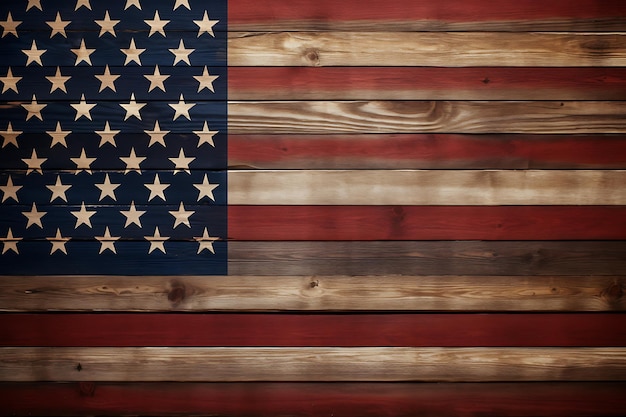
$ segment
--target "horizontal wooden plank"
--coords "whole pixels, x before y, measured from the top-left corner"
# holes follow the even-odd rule
[[[420,67],[323,67],[319,68],[299,67],[231,67],[228,71],[228,97],[232,100],[392,100],[624,100],[626,96],[626,69],[602,67],[590,68],[579,67],[565,68],[535,67],[482,67],[442,68]]]
[[[626,348],[421,348],[387,347],[338,348],[324,347],[294,348],[193,348],[125,347],[105,348],[73,348],[1,347],[0,352],[0,380],[6,382],[71,381],[143,381],[148,382],[171,381],[212,382],[265,381],[356,381],[461,381],[465,382],[548,381],[626,381]]]
[[[297,314],[199,314],[147,314],[0,314],[0,346],[95,347],[171,346],[244,347],[305,347],[310,346],[359,347],[391,346],[396,347],[551,347],[593,347],[626,346],[626,333],[614,330],[626,328],[626,315],[589,313],[545,314],[367,314],[350,315],[340,314],[303,315]]]
[[[577,275],[581,274],[608,275],[626,274],[626,241],[433,241],[318,242],[256,242],[234,241],[228,243],[228,270],[230,274],[240,275],[410,275]]]
[[[558,417],[622,416],[626,414],[625,383],[617,382],[483,383],[258,383],[172,383],[0,383],[0,399],[5,415],[60,416],[91,415],[135,415],[158,416],[203,415],[238,416],[267,416],[286,415],[302,417],[328,415],[340,417],[363,416],[381,417],[427,415],[435,417],[483,415],[526,417],[542,417],[547,415]]]
[[[249,102],[228,102],[228,121],[230,134],[324,134],[357,133],[516,133],[538,134],[626,133],[626,128],[623,122],[623,116],[626,112],[626,101],[592,101],[587,102],[565,101],[506,101],[282,101]]]
[[[362,170],[254,171],[230,170],[228,176],[228,202],[234,205],[622,205],[626,204],[626,170],[598,171],[539,170],[511,171],[486,170],[482,171],[457,170],[453,171],[429,170]]]
[[[592,240],[626,240],[626,207],[618,206],[234,206],[228,207],[228,238],[232,240],[250,240],[254,241],[293,240],[297,241],[316,240],[326,241],[375,240]]]
[[[471,0],[460,3],[450,0],[431,2],[395,1],[391,3],[380,0],[365,3],[355,0],[336,2],[329,0],[297,0],[287,3],[280,0],[271,0],[260,4],[252,0],[230,0],[228,10],[228,22],[230,30],[380,30],[415,31],[434,30],[487,30],[491,31],[560,30],[623,30],[625,23],[622,17],[626,12],[623,3],[615,0],[603,1],[601,5],[591,0],[578,1],[575,7],[571,7],[571,2],[560,0],[550,0],[539,7],[531,0],[515,1],[511,0],[501,1],[495,4],[485,0]]]
[[[472,169],[570,169],[588,168],[615,169],[626,168],[626,136],[622,135],[465,135],[443,134],[411,134],[321,135],[228,135],[228,163],[230,167],[245,169]]]
[[[626,279],[622,276],[599,276],[591,274],[586,276],[390,276],[271,276],[168,276],[4,276],[0,281],[0,310],[5,311],[191,311],[346,311],[553,311],[626,311]]]
[[[525,33],[503,32],[375,32],[359,32],[289,32],[275,33],[253,32],[228,32],[228,66],[432,66],[453,67],[476,66],[534,66],[565,67],[626,66],[626,33],[555,33],[537,32]]]

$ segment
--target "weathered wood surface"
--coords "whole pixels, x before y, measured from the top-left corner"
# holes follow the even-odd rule
[[[557,417],[622,416],[626,413],[625,382],[538,382],[526,384],[506,383],[330,383],[183,383],[84,383],[5,383],[0,385],[0,400],[4,404],[0,414],[6,415],[59,416],[76,416],[102,414],[113,415],[179,416],[184,415],[256,416],[271,417],[282,415],[302,417],[317,417],[321,415],[379,417],[427,415],[435,417],[489,415],[523,417],[543,417],[547,415]]]
[[[500,102],[484,101],[280,101],[245,102],[233,101],[228,104],[229,133],[238,134],[295,134],[384,133],[518,133],[538,134],[625,133],[624,115],[626,111],[626,102],[620,101],[504,101]]]
[[[448,30],[521,31],[535,30],[548,31],[576,30],[589,31],[617,31],[624,30],[626,23],[623,17],[626,11],[623,3],[618,0],[606,0],[599,4],[592,0],[577,1],[575,8],[570,1],[556,0],[542,3],[539,8],[533,0],[516,1],[512,0],[501,1],[495,4],[486,0],[471,0],[461,3],[449,0],[436,2],[416,2],[408,0],[389,2],[379,0],[364,2],[353,0],[338,2],[330,0],[299,0],[288,2],[273,0],[260,3],[253,0],[229,0],[229,30],[257,30],[262,31],[281,30],[290,31],[313,30],[359,30],[376,32],[383,30],[406,31],[435,31]]]
[[[383,240],[611,240],[626,240],[626,207],[618,206],[244,206],[230,205],[228,209],[228,239],[235,240],[270,241],[275,240],[320,241]]]
[[[521,314],[302,314],[110,314],[90,315],[57,313],[53,315],[27,314],[0,314],[0,346],[79,347],[126,347],[143,346],[166,347],[192,347],[196,346],[215,347],[374,347],[378,346],[403,347],[613,347],[626,346],[626,333],[618,330],[626,328],[626,315],[609,313]]]
[[[626,68],[599,67],[592,68],[578,67],[555,68],[545,67],[443,67],[322,67],[318,68],[300,67],[231,67],[228,71],[228,96],[230,100],[365,100],[369,99],[388,100],[624,100],[626,96]],[[175,68],[176,74],[184,69]]]
[[[175,348],[143,347],[135,348],[1,347],[0,352],[0,381],[23,382],[52,381],[140,381],[144,382],[177,381],[204,382],[281,381],[422,381],[426,382],[447,381],[465,382],[550,381],[626,381],[626,348],[422,348],[388,347],[335,348],[329,347],[289,348],[238,348],[218,347],[197,348],[193,347]]]
[[[626,170],[527,170],[523,171],[501,170],[470,171],[466,170],[443,171],[439,170],[284,170],[270,170],[256,171],[230,170],[228,176],[228,202],[234,205],[622,205],[626,203]]]
[[[5,311],[183,311],[195,312],[208,311],[366,311],[500,311],[626,311],[626,281],[623,276],[590,276],[384,276],[264,276],[164,276],[160,277],[66,276],[27,277],[19,276],[5,276],[0,281],[0,310]]]
[[[228,32],[228,66],[434,66],[453,67],[476,66],[532,66],[563,67],[626,66],[626,33],[560,33],[532,32],[517,33],[509,32],[376,32],[290,32],[274,33],[252,32]]]

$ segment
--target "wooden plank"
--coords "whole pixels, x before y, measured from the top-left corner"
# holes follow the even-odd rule
[[[8,314],[0,315],[0,346],[79,347],[131,347],[135,346],[180,347],[204,346],[209,347],[303,347],[312,346],[357,347],[361,346],[420,347],[611,347],[626,346],[626,333],[613,330],[626,328],[626,315],[589,313],[545,314],[367,314],[350,315],[340,314],[206,314],[200,315],[155,313],[151,314]]]
[[[580,274],[611,275],[626,274],[626,241],[471,241],[385,241],[363,242],[256,242],[234,241],[229,243],[228,270],[230,274],[239,275],[402,275],[574,275]]]
[[[600,276],[591,274],[586,276],[360,276],[260,276],[125,276],[5,276],[0,279],[0,311],[44,311],[53,310],[76,311],[319,311],[331,310],[344,311],[489,311],[626,311],[626,279],[622,276]]]
[[[605,67],[586,68],[582,67],[562,68],[536,67],[472,67],[452,68],[410,67],[323,67],[319,68],[299,67],[231,67],[228,71],[228,97],[232,100],[386,100],[624,100],[626,96],[626,69]],[[32,94],[24,96],[29,100]]]
[[[376,0],[365,3],[355,0],[336,2],[329,0],[297,0],[287,3],[280,0],[270,0],[260,4],[252,0],[230,0],[228,10],[228,21],[230,30],[369,30],[373,31],[388,30],[406,31],[445,30],[523,31],[530,30],[573,30],[598,31],[623,30],[625,23],[622,17],[626,12],[623,3],[618,0],[603,1],[601,5],[592,0],[577,1],[575,8],[570,2],[563,0],[550,0],[539,7],[531,0],[515,1],[511,0],[501,1],[495,4],[485,0],[471,0],[460,3],[450,0],[423,3],[408,0],[389,2]]]
[[[310,134],[375,133],[523,133],[538,134],[626,133],[623,119],[626,109],[626,101],[591,101],[587,102],[567,101],[506,101],[329,101],[241,102],[233,101],[228,103],[229,133],[234,134]]]
[[[503,171],[492,170],[478,171],[459,170],[455,171],[419,170],[364,170],[252,171],[230,170],[228,176],[228,202],[233,205],[622,205],[626,204],[626,170],[588,171],[549,170]]]
[[[228,66],[431,66],[454,67],[477,66],[532,66],[563,67],[626,66],[626,33],[557,33],[535,32],[527,33],[497,32],[379,32],[364,31],[360,32],[289,32],[275,33],[253,32],[228,32]]]
[[[235,240],[268,241],[281,240],[305,241],[310,240],[332,241],[371,240],[592,240],[626,240],[626,207],[618,206],[232,206],[228,208],[228,239]]]
[[[228,135],[228,165],[233,168],[250,169],[563,169],[595,168],[606,169],[626,168],[626,135],[504,135],[404,134],[328,135]]]
[[[60,416],[89,415],[118,415],[177,416],[184,415],[257,416],[270,417],[281,415],[304,417],[326,415],[341,417],[357,415],[367,417],[428,415],[435,417],[483,415],[526,417],[542,417],[548,415],[556,417],[622,416],[626,414],[625,383],[609,382],[466,383],[252,383],[170,383],[5,383],[0,385],[0,397],[5,415]]]
[[[187,347],[183,348],[145,347],[86,348],[2,347],[0,351],[0,381],[8,382],[67,381],[128,381],[157,382],[164,381],[199,382],[288,381],[298,382],[311,381],[421,381],[425,382],[446,381],[480,382],[533,381],[626,381],[626,348],[422,348],[386,347],[334,348],[330,347],[284,348]]]

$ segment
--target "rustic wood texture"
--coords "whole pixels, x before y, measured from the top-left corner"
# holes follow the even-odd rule
[[[3,403],[2,415],[72,416],[97,414],[118,415],[126,414],[154,416],[207,415],[234,416],[266,416],[287,415],[309,417],[324,415],[345,416],[414,416],[421,413],[434,417],[489,415],[525,417],[542,417],[548,415],[557,417],[622,416],[626,413],[626,401],[623,394],[626,384],[618,382],[537,382],[527,384],[505,383],[332,383],[231,383],[227,384],[211,383],[17,383],[0,385],[0,398]]]
[[[553,381],[582,380],[589,381],[626,381],[626,348],[422,348],[388,347],[335,348],[329,347],[287,348],[259,348],[197,347],[175,348],[143,347],[136,348],[2,347],[0,351],[0,381],[23,382],[50,381],[126,381],[157,382],[161,381],[226,382],[259,381],[385,381],[461,382]]]
[[[569,101],[508,101],[504,102],[480,101],[280,101],[245,102],[233,101],[228,104],[229,132],[237,134],[279,134],[396,133],[529,133],[563,134],[604,133],[626,133],[626,128],[622,119],[626,110],[626,102],[592,101],[585,102]]]
[[[281,276],[230,276],[176,277],[172,276],[152,277],[75,276],[15,277],[5,276],[0,281],[0,309],[4,311],[182,311],[196,312],[209,311],[421,311],[553,311],[626,311],[626,281],[623,276],[412,276]]]
[[[553,170],[483,170],[479,171],[459,170],[450,171],[430,170],[272,170],[255,171],[231,170],[228,176],[228,202],[234,205],[547,205],[626,205],[626,170],[587,170],[583,171]]]
[[[145,346],[168,347],[220,346],[235,347],[374,347],[378,346],[399,347],[461,347],[474,346],[497,347],[626,347],[626,332],[615,331],[626,328],[626,315],[609,313],[513,314],[297,314],[99,314],[95,316],[59,313],[54,315],[24,314],[0,314],[0,346],[79,347],[124,347]]]
[[[626,35],[622,33],[563,33],[527,32],[523,33],[467,32],[460,33],[452,32],[377,32],[374,37],[371,32],[292,32],[274,33],[252,32],[228,32],[228,66],[438,66],[453,67],[476,66],[545,66],[549,67],[626,66]]]

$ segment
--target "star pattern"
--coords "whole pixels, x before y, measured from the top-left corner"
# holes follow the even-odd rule
[[[56,129],[52,131],[45,132],[52,137],[51,145],[50,146],[51,148],[58,144],[66,148],[67,148],[67,140],[66,142],[67,136],[72,132],[62,130],[60,122],[57,122]]]
[[[70,158],[72,162],[76,165],[76,174],[80,173],[80,172],[84,171],[89,174],[92,174],[91,168],[91,164],[98,158],[87,157],[84,147],[81,152],[79,157]]]
[[[195,49],[185,48],[184,42],[181,38],[178,48],[168,50],[175,56],[173,66],[180,62],[184,62],[188,65],[191,65],[189,55],[195,51]]]
[[[126,167],[124,174],[128,174],[128,173],[133,171],[137,172],[141,174],[140,164],[147,158],[143,157],[138,157],[135,152],[134,148],[131,148],[129,157],[119,157],[125,163]]]
[[[213,82],[220,76],[210,75],[207,67],[205,65],[202,76],[193,76],[198,82],[199,84],[197,92],[201,92],[203,89],[207,89],[213,93],[215,92],[213,85]]]
[[[158,120],[155,123],[154,129],[145,132],[150,136],[150,141],[148,146],[150,147],[155,144],[160,144],[164,147],[166,147],[165,139],[165,135],[171,132],[167,131],[161,130]]]
[[[38,49],[35,39],[32,42],[31,48],[27,50],[22,50],[23,53],[27,55],[27,59],[26,66],[30,65],[32,63],[36,63],[43,67],[42,59],[42,55],[48,50],[42,49]]]
[[[150,26],[150,31],[148,36],[150,37],[154,34],[160,34],[164,37],[167,37],[164,29],[167,24],[170,23],[170,20],[161,20],[157,9],[155,12],[154,18],[150,20],[144,20],[144,22]]]
[[[0,77],[0,80],[3,84],[2,94],[10,90],[14,91],[15,93],[19,93],[18,89],[17,84],[23,77],[15,76],[13,74],[10,66],[7,70],[7,75],[3,77]]]
[[[23,187],[14,185],[11,174],[9,175],[7,181],[7,182],[4,186],[0,186],[0,189],[3,193],[2,200],[2,204],[10,198],[14,200],[15,202],[19,202],[18,198],[17,193]]]
[[[114,245],[115,241],[119,240],[120,238],[119,236],[115,237],[111,236],[108,225],[106,226],[104,236],[94,236],[101,244],[100,248],[99,253],[100,254],[106,250],[109,250],[114,253],[117,253]]]
[[[47,25],[50,26],[51,30],[50,38],[51,38],[58,34],[66,38],[68,37],[65,30],[70,21],[63,21],[58,11],[55,20],[46,22]]]
[[[44,216],[48,213],[47,212],[39,211],[38,210],[35,203],[32,204],[31,210],[27,212],[22,212],[23,215],[27,217],[28,221],[26,225],[27,230],[31,226],[35,225],[42,229],[43,229],[42,218]]]
[[[75,109],[76,113],[75,117],[75,121],[83,117],[88,118],[86,119],[92,120],[91,111],[96,105],[96,103],[87,103],[85,99],[85,95],[83,94],[79,103],[73,103],[69,104]]]
[[[215,37],[213,30],[213,28],[220,20],[210,20],[209,16],[207,11],[205,11],[202,20],[194,20],[195,25],[199,27],[198,33],[198,37],[205,33],[209,34],[211,37]]]
[[[100,26],[99,38],[108,33],[115,37],[116,37],[115,27],[121,20],[113,20],[110,18],[109,11],[107,10],[103,19],[104,20],[95,20],[95,23]]]
[[[191,227],[189,217],[196,212],[189,210],[190,211],[185,210],[184,204],[181,202],[178,210],[174,211],[168,211],[174,218],[174,224],[173,229],[180,225],[185,225],[190,228]]]
[[[4,139],[2,146],[2,148],[6,147],[7,145],[11,144],[17,148],[19,146],[17,141],[17,137],[23,133],[22,131],[15,131],[12,126],[11,122],[8,122],[7,129],[3,131],[0,131],[0,134]]]
[[[3,30],[2,34],[2,38],[10,34],[18,38],[17,28],[23,21],[17,21],[13,20],[11,12],[9,10],[6,20],[0,22],[0,26],[2,26]]]
[[[67,94],[67,89],[66,84],[71,78],[71,76],[64,76],[62,75],[60,67],[57,67],[56,72],[54,76],[48,76],[44,77],[51,83],[50,94],[57,90],[59,90]]]
[[[27,175],[33,172],[40,173],[38,174],[43,174],[41,165],[48,159],[46,158],[38,158],[35,148],[34,150],[33,148],[32,153],[30,158],[22,158],[22,160],[27,166]]]
[[[17,247],[17,243],[23,239],[19,238],[13,236],[12,230],[13,229],[9,228],[6,237],[0,237],[0,241],[3,242],[3,246],[2,253],[3,255],[10,250],[17,254],[20,254]]]
[[[140,55],[146,51],[145,47],[142,49],[136,47],[134,38],[131,38],[129,48],[120,50],[127,56],[125,60],[124,65],[128,65],[129,63],[134,62],[140,66],[142,65],[140,58]]]
[[[180,117],[184,117],[191,121],[191,117],[189,114],[190,109],[194,107],[196,103],[186,103],[184,98],[181,93],[180,98],[178,103],[170,104],[169,105],[175,112],[173,119],[174,120]]]
[[[197,201],[199,201],[205,197],[209,198],[210,200],[215,201],[215,196],[214,198],[213,190],[218,187],[219,184],[211,184],[206,173],[204,176],[202,183],[194,184],[198,191]]]
[[[147,92],[152,92],[156,88],[158,88],[165,93],[166,89],[164,83],[171,75],[162,75],[160,72],[158,65],[156,65],[154,71],[152,75],[144,75],[144,77],[150,81],[150,85]]]
[[[109,143],[115,147],[116,145],[115,136],[120,133],[120,130],[111,130],[108,120],[107,122],[106,120],[104,130],[96,131],[100,138],[99,147],[101,147],[105,144]]]
[[[219,133],[218,131],[214,131],[210,130],[207,122],[205,120],[202,130],[192,132],[198,136],[198,147],[205,143],[209,144],[210,146],[215,147],[214,141],[213,139],[215,135]]]
[[[92,64],[91,60],[90,55],[94,53],[95,49],[86,48],[84,39],[82,38],[81,43],[79,48],[71,49],[71,50],[76,56],[75,65],[79,65],[81,62],[85,62],[87,64],[91,66]]]
[[[142,228],[141,219],[140,221],[141,216],[148,212],[144,210],[138,210],[136,209],[134,201],[132,201],[129,210],[121,210],[120,213],[126,217],[124,228],[126,228],[134,224],[140,228]]]
[[[136,103],[134,92],[131,96],[129,103],[120,103],[120,105],[126,112],[124,119],[124,122],[131,117],[134,117],[141,121],[141,116],[140,111],[147,103]]]
[[[65,244],[72,238],[67,237],[63,237],[59,228],[57,228],[56,235],[53,237],[46,238],[52,245],[50,255],[54,254],[55,252],[59,251],[67,255],[67,250]]]
[[[205,226],[202,236],[193,238],[197,241],[199,245],[198,249],[197,254],[200,254],[203,250],[207,250],[214,254],[215,254],[213,243],[214,241],[219,240],[219,238],[210,236],[208,231]]]
[[[183,172],[190,174],[189,164],[195,160],[195,157],[187,157],[184,153],[184,149],[181,147],[178,157],[172,157],[168,159],[175,164],[174,173]]]
[[[84,201],[83,201],[79,210],[77,211],[70,211],[71,214],[76,217],[76,223],[74,227],[76,229],[83,224],[91,228],[93,227],[91,223],[91,217],[96,214],[96,211],[88,211],[86,208]]]
[[[151,236],[145,236],[145,239],[150,242],[150,246],[148,252],[149,254],[156,250],[160,250],[165,255],[166,251],[164,244],[169,238],[167,237],[162,237],[157,226],[153,235]]]
[[[100,82],[99,93],[108,88],[115,92],[116,92],[115,81],[122,76],[118,75],[111,74],[108,64],[107,66],[106,64],[104,72],[102,75],[94,75]]]
[[[100,194],[99,201],[102,201],[105,197],[109,197],[114,201],[118,201],[115,194],[115,190],[122,184],[114,184],[110,182],[109,174],[107,173],[105,176],[104,182],[99,184],[95,184],[96,187],[100,189]]]
[[[42,118],[41,112],[48,104],[39,104],[35,95],[33,95],[32,99],[30,104],[22,103],[22,107],[27,110],[27,114],[26,119],[27,121],[34,117],[39,119],[39,120],[43,121],[43,116]]]
[[[59,175],[57,175],[56,181],[54,185],[45,185],[52,193],[50,200],[51,203],[58,198],[66,202],[68,201],[66,194],[68,190],[73,186],[69,184],[65,185],[63,184]]]

